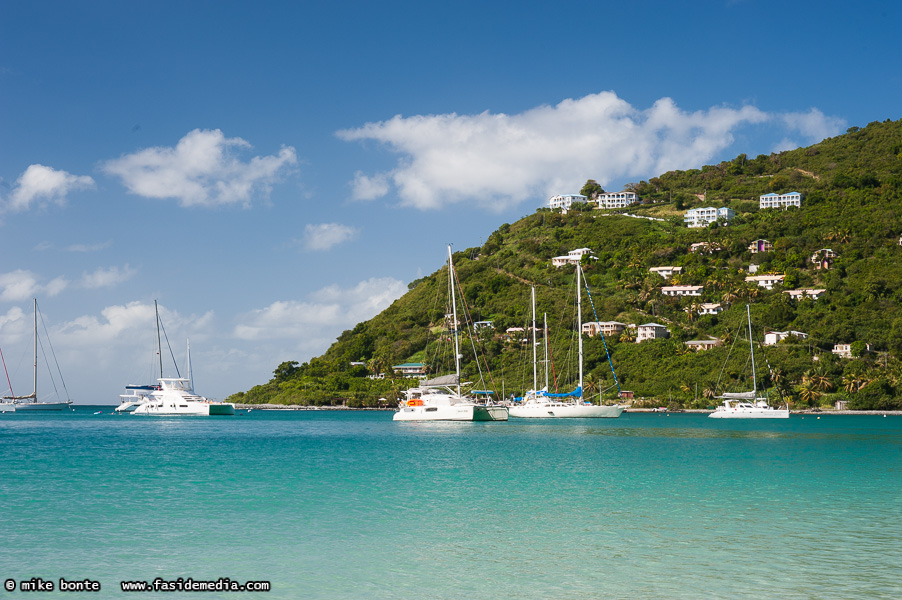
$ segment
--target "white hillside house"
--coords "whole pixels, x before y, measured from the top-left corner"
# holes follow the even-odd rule
[[[575,265],[580,263],[584,255],[592,255],[592,251],[588,248],[582,248],[569,251],[567,255],[555,257],[552,258],[552,266],[559,267],[569,265]]]
[[[688,210],[684,216],[684,220],[689,228],[695,228],[706,227],[711,224],[722,218],[728,222],[735,217],[735,211],[726,207],[717,208],[713,207],[705,207],[701,208],[696,208]]]
[[[784,209],[792,206],[797,207],[801,206],[802,195],[797,192],[789,192],[785,194],[770,193],[759,196],[759,209],[780,208]]]
[[[563,195],[558,195],[551,197],[548,203],[548,207],[552,209],[560,209],[566,213],[574,202],[583,203],[587,202],[588,198],[585,196],[577,194],[567,194]]]
[[[599,194],[597,198],[598,208],[612,209],[619,208],[624,208],[630,205],[638,203],[640,199],[636,193],[629,191],[621,191],[619,192],[611,192]]]

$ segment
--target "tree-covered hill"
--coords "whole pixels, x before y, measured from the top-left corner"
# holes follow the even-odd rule
[[[536,285],[538,313],[548,315],[554,381],[564,387],[573,351],[575,269],[551,266],[551,258],[585,246],[595,255],[582,261],[596,314],[585,301],[583,320],[616,321],[636,325],[653,321],[667,325],[672,337],[635,344],[629,332],[604,344],[599,337],[586,339],[587,386],[613,398],[617,392],[608,363],[608,351],[621,385],[641,397],[688,406],[709,406],[716,384],[740,377],[737,367],[723,368],[728,349],[741,327],[748,303],[759,338],[765,330],[805,332],[807,339],[789,337],[766,351],[774,382],[797,407],[848,399],[857,408],[902,408],[902,244],[902,121],[888,121],[850,130],[811,147],[753,158],[741,155],[731,161],[687,171],[675,171],[631,185],[644,203],[621,211],[592,210],[592,205],[574,206],[567,214],[541,209],[519,221],[499,227],[482,246],[455,253],[454,260],[471,322],[491,320],[495,327],[465,334],[461,347],[464,375],[478,387],[518,394],[532,385],[532,350],[524,335],[505,335],[509,327],[528,327],[530,286]],[[230,397],[229,401],[250,402],[376,405],[381,397],[393,400],[411,381],[390,376],[393,363],[426,362],[434,373],[448,372],[446,311],[447,267],[435,273],[410,284],[410,291],[377,316],[343,333],[324,355],[301,365],[290,360],[276,367],[272,381]],[[730,207],[737,214],[730,224],[692,230],[682,223],[686,209],[703,206]],[[803,193],[802,208],[758,210],[759,194],[792,191]],[[750,265],[757,265],[757,274],[783,274],[785,282],[768,291],[746,281]],[[664,297],[661,286],[680,284],[704,285],[701,297]],[[801,288],[826,289],[820,299],[793,300],[783,291]],[[698,352],[689,351],[685,341],[722,338],[724,346]],[[836,253],[830,268],[820,270],[810,258],[825,247]],[[648,269],[657,266],[679,266],[683,271],[666,281]],[[855,359],[837,358],[831,351],[836,343],[851,343]],[[721,303],[726,309],[718,315],[698,315],[699,303]],[[748,244],[762,238],[773,243],[773,251],[751,254]],[[706,241],[709,251],[690,251],[691,244]],[[481,379],[474,356],[485,358]],[[365,377],[374,373],[390,375],[381,381]]]

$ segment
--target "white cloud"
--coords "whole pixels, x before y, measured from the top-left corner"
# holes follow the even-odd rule
[[[15,271],[0,274],[0,301],[17,302],[40,295],[55,296],[64,290],[68,285],[68,281],[62,277],[58,277],[45,284],[39,283],[37,276],[29,271],[20,269]]]
[[[22,175],[18,178],[6,204],[6,210],[17,212],[27,210],[36,202],[53,202],[63,205],[69,192],[79,190],[93,188],[96,184],[90,176],[79,176],[38,164],[33,164],[28,167]]]
[[[60,326],[56,335],[66,344],[76,347],[88,348],[93,346],[98,351],[111,345],[144,346],[143,341],[151,339],[151,333],[155,331],[155,309],[153,304],[135,301],[122,305],[109,306],[103,309],[99,317],[92,315],[81,316]],[[212,311],[200,316],[183,316],[174,311],[170,311],[161,305],[159,309],[164,328],[171,334],[176,333],[180,339],[183,333],[191,331],[203,331],[209,326],[213,318]],[[138,344],[136,339],[143,343]]]
[[[320,251],[329,249],[337,245],[354,238],[359,233],[357,229],[344,225],[336,223],[326,223],[314,225],[309,224],[305,227],[303,244],[309,250]]]
[[[736,108],[720,106],[690,113],[679,109],[669,97],[658,100],[650,109],[638,110],[609,91],[576,99],[567,99],[554,106],[540,106],[515,115],[484,113],[476,115],[443,114],[394,118],[337,132],[338,137],[347,141],[372,140],[385,144],[401,157],[393,170],[368,176],[358,171],[352,183],[354,198],[371,199],[390,192],[389,182],[397,189],[402,205],[431,210],[451,203],[472,202],[497,211],[531,198],[544,198],[556,193],[577,191],[589,176],[603,185],[618,179],[651,177],[672,169],[698,167],[732,144],[736,132],[743,126],[775,121],[812,135],[819,131],[831,131],[839,121],[813,110],[803,115],[771,115],[751,106]]]
[[[104,163],[102,168],[108,174],[119,177],[132,194],[150,198],[177,198],[181,206],[211,206],[236,204],[248,206],[255,195],[268,196],[273,184],[297,162],[295,148],[284,145],[277,155],[252,157],[248,162],[242,162],[235,154],[240,150],[251,148],[242,138],[226,138],[220,130],[205,130],[195,129],[183,137],[175,147],[152,147]]]
[[[69,252],[93,252],[108,248],[112,245],[112,240],[107,240],[109,241],[92,244],[73,244],[66,247],[65,250]]]
[[[351,185],[352,189],[352,198],[356,200],[372,200],[386,195],[390,189],[390,183],[387,174],[378,174],[372,177],[367,176],[358,170]]]
[[[91,273],[84,272],[82,276],[81,285],[83,288],[93,289],[113,286],[126,281],[136,274],[136,270],[129,267],[126,263],[122,269],[115,266],[105,269],[100,267]]]
[[[293,339],[310,352],[323,352],[343,329],[375,316],[407,291],[407,286],[401,281],[391,278],[372,278],[361,282],[352,288],[341,288],[337,286],[329,286],[310,295],[311,301],[277,301],[264,308],[253,311],[243,316],[233,332],[234,337],[244,340],[264,340]]]
[[[828,137],[834,136],[843,131],[846,126],[846,122],[839,118],[826,116],[819,109],[813,108],[805,113],[786,113],[779,116],[788,129],[792,131],[797,131],[805,137],[805,142],[809,144],[819,142]]]

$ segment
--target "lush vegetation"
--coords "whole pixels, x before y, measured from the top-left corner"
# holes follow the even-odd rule
[[[902,245],[902,121],[869,124],[810,147],[751,159],[746,156],[696,170],[671,172],[631,185],[644,202],[625,211],[592,210],[592,205],[576,206],[566,215],[544,209],[495,231],[482,247],[456,253],[454,260],[469,317],[464,322],[492,320],[495,329],[468,330],[460,341],[464,376],[477,388],[517,394],[532,385],[532,350],[526,334],[506,335],[508,327],[528,327],[530,287],[535,284],[539,314],[548,313],[554,380],[561,391],[571,384],[575,327],[574,268],[553,268],[550,258],[584,246],[592,249],[595,257],[582,260],[596,314],[584,295],[584,320],[666,324],[672,337],[633,344],[634,329],[617,339],[586,339],[587,388],[610,399],[618,392],[607,359],[613,362],[620,386],[651,402],[701,407],[713,404],[712,396],[742,377],[740,366],[724,366],[731,343],[741,335],[748,303],[759,339],[765,330],[795,330],[809,334],[806,339],[790,337],[767,349],[767,368],[759,374],[797,407],[827,404],[844,398],[852,409],[902,409]],[[230,397],[230,401],[378,406],[381,397],[390,404],[411,381],[391,376],[393,363],[426,362],[435,374],[453,371],[447,314],[447,267],[410,284],[410,291],[378,316],[343,333],[324,355],[303,364],[288,361],[276,367],[272,381]],[[731,207],[737,214],[730,225],[715,224],[705,229],[689,229],[681,222],[686,209],[700,206]],[[804,195],[801,209],[758,210],[758,196],[763,193],[797,191]],[[783,273],[785,283],[769,291],[744,281],[753,263],[761,273]],[[702,297],[663,297],[660,287],[675,284],[704,285]],[[827,290],[819,299],[792,300],[783,290],[818,287]],[[720,337],[724,346],[698,352],[690,351],[685,341]],[[810,257],[826,247],[837,254],[829,269],[817,269]],[[726,310],[718,315],[698,316],[699,302],[721,302]],[[851,343],[854,359],[838,359],[831,351],[835,343]],[[683,268],[667,282],[648,268],[669,265]],[[772,252],[750,254],[748,245],[759,238],[773,242]],[[690,244],[707,241],[710,251],[690,252]],[[590,179],[584,189],[588,196],[601,189]],[[375,373],[387,375],[385,379],[366,378]]]

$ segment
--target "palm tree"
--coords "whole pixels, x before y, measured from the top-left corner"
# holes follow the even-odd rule
[[[821,396],[821,394],[814,382],[807,378],[803,378],[803,382],[798,389],[801,400],[810,406],[816,406]]]
[[[635,341],[635,335],[632,329],[628,327],[624,329],[619,338],[619,341],[622,342],[627,343]]]

